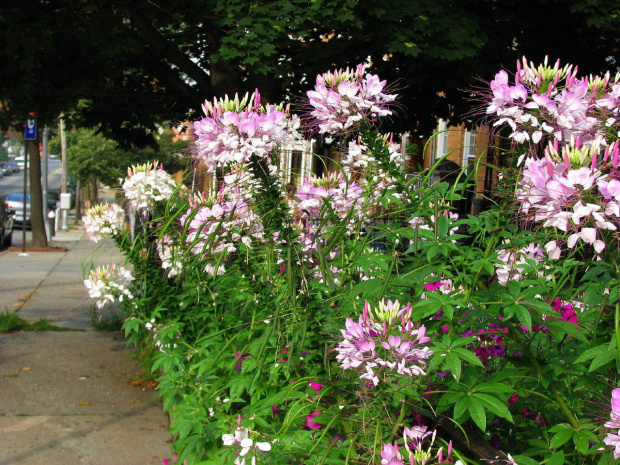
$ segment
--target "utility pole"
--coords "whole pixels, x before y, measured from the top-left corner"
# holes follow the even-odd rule
[[[42,173],[41,177],[42,187],[42,191],[44,226],[48,241],[52,241],[52,232],[50,229],[48,214],[48,155],[49,129],[46,125],[43,130],[42,139],[42,165],[41,169]]]
[[[64,118],[64,114],[61,114],[59,120],[59,126],[61,146],[61,195],[67,193],[67,169],[68,165],[67,160],[67,149],[65,127]],[[60,209],[61,219],[61,230],[68,230],[68,210],[62,208]]]

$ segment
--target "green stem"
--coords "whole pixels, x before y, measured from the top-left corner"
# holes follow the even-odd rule
[[[392,429],[388,443],[392,443],[393,442],[397,432],[399,428],[402,424],[404,419],[406,410],[405,407],[405,401],[403,401],[400,413]]]

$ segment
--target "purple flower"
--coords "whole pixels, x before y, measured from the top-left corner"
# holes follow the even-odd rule
[[[279,409],[278,409],[276,404],[273,404],[272,407],[272,415],[274,419],[279,413],[285,412],[285,410]]]

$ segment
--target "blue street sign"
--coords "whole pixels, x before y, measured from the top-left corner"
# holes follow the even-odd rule
[[[28,119],[26,122],[24,134],[24,139],[27,140],[36,140],[37,138],[37,121],[36,117],[35,117]]]

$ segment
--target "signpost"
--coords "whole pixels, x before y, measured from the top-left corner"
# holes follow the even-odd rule
[[[28,192],[27,185],[28,176],[27,173],[29,165],[29,159],[28,142],[25,145],[24,167],[23,176],[24,176],[23,183],[23,205],[22,228],[22,255],[26,255],[26,227],[27,223],[26,219],[28,202],[27,201],[27,196]],[[24,137],[25,141],[36,141],[37,139],[37,121],[35,113],[30,113],[25,125],[24,132]]]
[[[37,120],[36,115],[31,114],[30,118],[26,120],[25,130],[24,131],[24,140],[37,140]]]

